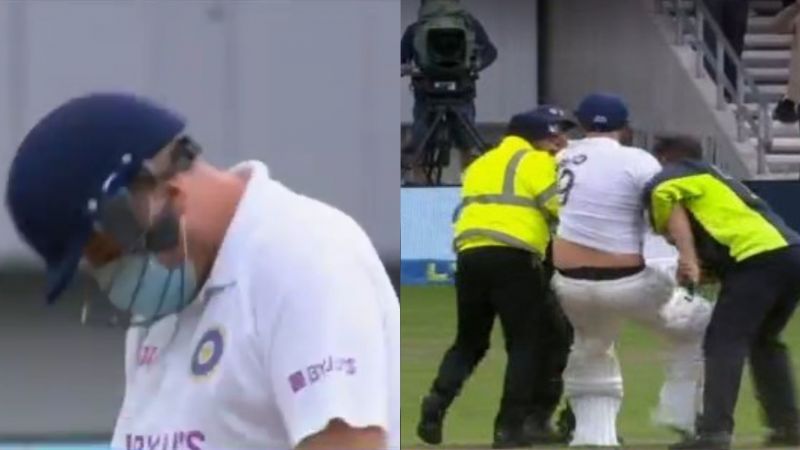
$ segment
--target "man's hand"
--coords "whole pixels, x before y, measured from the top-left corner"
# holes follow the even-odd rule
[[[408,76],[412,74],[413,72],[413,66],[410,64],[405,64],[401,65],[401,77]]]
[[[694,255],[686,255],[680,254],[678,261],[677,277],[678,281],[682,286],[691,287],[698,285],[701,279],[701,270],[699,262]]]
[[[335,419],[330,422],[326,428],[318,433],[304,439],[296,448],[296,450],[379,450],[386,449],[386,433],[380,428],[376,427],[356,428],[352,427],[340,419]]]
[[[701,275],[700,263],[695,248],[693,235],[686,210],[680,205],[676,205],[673,210],[669,218],[668,227],[668,238],[677,247],[679,254],[677,276],[678,281],[681,285],[689,287],[697,285],[700,281]]]

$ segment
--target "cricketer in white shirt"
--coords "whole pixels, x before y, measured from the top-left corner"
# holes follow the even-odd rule
[[[130,450],[201,450],[290,449],[337,418],[352,427],[380,427],[387,435],[387,448],[400,448],[399,363],[399,301],[373,245],[356,222],[335,208],[292,191],[270,177],[266,166],[258,162],[245,162],[232,170],[249,180],[206,281],[195,301],[183,311],[164,318],[149,327],[132,327],[127,334],[125,365],[126,381],[124,400],[114,431],[112,448]]]
[[[623,145],[611,137],[595,136],[576,141],[559,154],[559,187],[562,205],[557,233],[558,238],[592,249],[612,254],[643,255],[648,265],[637,273],[612,279],[587,279],[570,277],[568,272],[554,274],[553,287],[565,312],[575,329],[575,341],[564,373],[565,393],[576,415],[576,427],[571,445],[617,446],[616,419],[623,396],[622,376],[614,348],[624,319],[635,320],[665,337],[669,346],[665,381],[654,418],[658,423],[692,433],[699,404],[702,365],[701,352],[702,336],[712,308],[703,298],[688,302],[686,291],[675,288],[674,271],[677,253],[664,240],[649,231],[644,211],[643,194],[645,185],[661,169],[658,161],[645,150]]]

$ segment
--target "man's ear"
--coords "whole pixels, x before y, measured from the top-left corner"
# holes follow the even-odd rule
[[[630,146],[633,144],[633,130],[627,125],[618,131],[619,142],[623,145]]]
[[[178,214],[182,214],[186,209],[186,193],[188,189],[189,179],[182,173],[178,173],[165,182],[166,191],[166,195],[173,210]]]

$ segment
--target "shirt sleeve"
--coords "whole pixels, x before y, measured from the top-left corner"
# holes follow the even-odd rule
[[[664,178],[657,176],[648,186],[645,191],[647,206],[650,216],[651,223],[653,231],[659,234],[666,234],[668,222],[674,208],[678,204],[686,204],[687,201],[699,197],[702,193],[697,184],[689,183],[684,183],[681,178]]]
[[[480,55],[478,70],[483,70],[495,62],[498,56],[498,51],[490,39],[482,24],[478,20],[471,16],[469,17],[475,28],[475,35],[476,43],[479,48]]]
[[[327,255],[316,255],[308,261],[301,274],[295,276],[283,296],[266,357],[273,392],[291,442],[294,447],[305,438],[323,430],[331,420],[339,418],[354,427],[378,426],[388,431],[388,390],[387,355],[384,339],[382,320],[375,287],[369,273],[369,267],[348,254],[333,254],[329,251]]]
[[[633,174],[633,178],[636,185],[640,192],[645,189],[647,185],[662,169],[661,165],[656,158],[642,150],[643,154],[638,163]]]
[[[556,159],[552,156],[544,152],[536,151],[528,155],[529,161],[527,165],[526,179],[529,183],[529,188],[532,194],[537,200],[544,213],[554,220],[558,217],[560,207],[560,203],[558,198],[557,173]]]

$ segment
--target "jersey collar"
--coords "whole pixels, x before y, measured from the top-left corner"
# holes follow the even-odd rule
[[[586,137],[577,141],[582,144],[595,145],[608,145],[621,146],[620,142],[614,139],[608,137],[602,136],[594,136],[592,137]]]
[[[236,283],[236,276],[241,259],[241,250],[243,245],[247,245],[250,236],[258,229],[258,225],[263,219],[263,209],[269,203],[264,201],[264,193],[269,187],[270,178],[267,166],[262,161],[244,161],[231,168],[231,172],[244,176],[249,176],[245,189],[222,241],[207,280],[200,294],[200,299],[204,303],[212,297]]]

